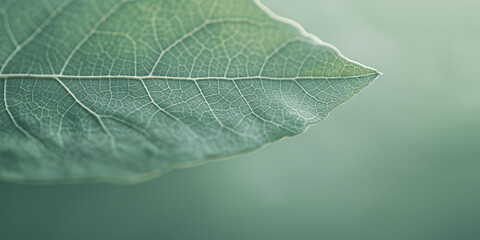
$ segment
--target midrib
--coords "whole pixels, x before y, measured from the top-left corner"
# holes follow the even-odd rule
[[[347,76],[337,76],[331,77],[319,76],[315,76],[307,77],[309,76],[287,77],[278,77],[258,76],[236,77],[225,77],[221,76],[217,77],[216,76],[208,77],[186,77],[164,76],[139,76],[117,75],[94,75],[90,76],[86,75],[85,76],[75,75],[48,74],[0,74],[0,78],[38,78],[42,79],[49,78],[58,78],[81,79],[146,79],[155,79],[178,80],[250,80],[254,79],[267,80],[309,80],[307,79],[315,80],[319,80],[323,79],[328,80],[357,78],[370,76],[378,74],[376,73],[370,73],[368,74],[357,75]]]

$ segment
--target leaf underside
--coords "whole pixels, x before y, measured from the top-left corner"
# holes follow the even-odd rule
[[[337,50],[308,34],[294,24],[275,16],[258,2],[247,0],[203,0],[189,1],[167,0],[21,0],[0,0],[0,179],[24,182],[64,182],[87,181],[131,182],[149,179],[173,168],[198,164],[206,161],[251,151],[283,137],[301,134],[308,126],[324,119],[328,113],[367,86],[379,75],[377,71],[346,59]]]

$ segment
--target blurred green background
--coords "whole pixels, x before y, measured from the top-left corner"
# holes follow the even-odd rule
[[[335,111],[322,123],[312,127],[303,135],[276,143],[254,153],[189,169],[176,170],[162,177],[139,185],[121,186],[101,184],[33,186],[0,182],[0,239],[260,239],[412,239],[417,240],[458,239],[467,240],[480,239],[480,75],[478,67],[480,51],[480,0],[403,1],[383,0],[360,1],[356,0],[263,0],[277,14],[296,20],[310,32],[339,48],[345,56],[381,70],[385,74],[359,95]]]

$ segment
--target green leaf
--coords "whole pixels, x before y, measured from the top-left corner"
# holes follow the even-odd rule
[[[254,150],[283,137],[301,134],[308,126],[324,119],[328,113],[367,86],[379,75],[377,71],[346,59],[336,49],[304,31],[301,27],[291,21],[276,16],[258,2],[247,0],[213,0],[191,1],[165,0],[21,0],[0,0],[0,100],[0,178],[11,181],[32,182],[108,181],[115,182],[132,182],[148,179],[176,167],[183,167]]]

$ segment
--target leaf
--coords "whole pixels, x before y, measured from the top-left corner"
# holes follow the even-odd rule
[[[57,182],[94,181],[129,182],[145,180],[177,167],[183,167],[254,150],[281,138],[302,133],[308,126],[324,119],[328,113],[367,86],[379,75],[377,71],[346,59],[335,48],[322,42],[291,21],[276,16],[258,2],[246,0],[214,0],[192,1],[164,0],[42,0],[0,0],[0,87],[0,100],[0,178],[11,181],[32,182]]]

